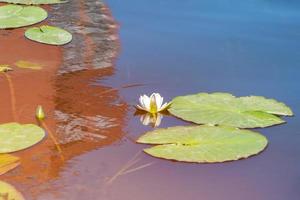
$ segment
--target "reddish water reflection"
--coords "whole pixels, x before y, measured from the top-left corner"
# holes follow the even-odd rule
[[[22,123],[38,123],[35,118],[35,110],[37,105],[42,105],[47,115],[46,120],[41,124],[47,131],[47,138],[33,147],[14,154],[21,158],[21,165],[0,178],[16,186],[24,195],[27,199],[36,199],[47,191],[55,194],[55,187],[49,186],[50,182],[60,178],[62,171],[70,166],[70,161],[78,156],[95,149],[110,145],[120,140],[124,136],[123,129],[126,118],[127,106],[125,102],[121,100],[117,90],[104,85],[94,84],[95,80],[103,79],[114,74],[114,69],[111,65],[118,48],[109,47],[109,42],[104,46],[100,47],[103,58],[97,58],[98,53],[87,51],[80,52],[83,58],[80,69],[89,68],[89,70],[75,71],[79,69],[64,67],[67,65],[65,55],[70,48],[66,45],[66,48],[45,45],[26,40],[23,35],[26,28],[12,30],[0,30],[0,64],[10,64],[15,70],[4,75],[0,73],[0,93],[0,123],[15,121]],[[20,60],[27,61],[41,65],[43,70],[19,69],[13,64]],[[99,51],[99,47],[89,43],[84,43],[82,47],[86,49],[95,49]],[[106,69],[92,69],[104,67],[100,65],[92,66],[97,61],[104,61]],[[106,32],[114,32],[116,27],[111,26],[112,31],[106,28]],[[110,45],[115,47],[117,40],[113,40]],[[87,36],[89,41],[93,40],[94,36]],[[65,72],[57,74],[58,68]],[[80,11],[85,12],[84,8],[79,7]],[[79,54],[73,54],[74,60]],[[99,36],[105,38],[106,33]],[[108,14],[106,7],[102,8]],[[110,56],[106,56],[108,50]],[[106,65],[110,60],[110,66]]]

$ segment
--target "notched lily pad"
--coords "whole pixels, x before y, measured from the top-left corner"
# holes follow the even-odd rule
[[[37,125],[31,124],[8,123],[7,123],[5,124],[1,124],[0,127],[0,153],[9,153],[14,152],[28,148],[34,145],[39,142],[43,139],[45,135],[45,131]]]
[[[10,3],[15,4],[32,5],[36,5],[49,4],[56,4],[65,3],[69,1],[55,0],[0,0],[0,2]]]
[[[15,64],[17,67],[27,69],[39,70],[42,69],[42,65],[35,63],[34,63],[27,61],[19,60],[21,61],[17,61]]]
[[[237,97],[227,93],[214,93],[210,94],[206,93],[193,94],[195,95],[180,96],[173,99],[169,112],[174,115],[185,120],[200,124],[225,125],[243,128],[247,128],[266,127],[278,124],[284,123],[284,121],[276,115],[280,115],[289,116],[293,115],[291,109],[284,104],[275,100],[257,96]]]
[[[25,200],[22,194],[18,191],[17,191],[15,187],[5,182],[1,181],[0,182],[0,199],[7,200]]]
[[[30,29],[26,30],[25,35],[28,39],[38,42],[46,44],[55,45],[63,45],[69,43],[72,39],[72,35],[67,31],[58,27],[50,26],[45,25],[45,26],[29,28]]]
[[[38,23],[42,21],[47,18],[47,12],[43,9],[39,7],[33,6],[10,5],[5,5],[0,7],[0,29],[16,28],[20,27],[27,26]]]
[[[186,162],[209,163],[231,161],[249,157],[258,153],[265,149],[268,143],[266,138],[262,134],[247,130],[242,130],[237,128],[224,126],[218,127],[205,125],[201,126],[186,126],[188,127],[181,126],[155,130],[147,133],[139,138],[137,143],[152,144],[158,145],[144,150],[147,153],[155,157]]]
[[[9,171],[17,167],[20,163],[20,159],[18,157],[7,154],[0,154],[0,175],[4,174]]]

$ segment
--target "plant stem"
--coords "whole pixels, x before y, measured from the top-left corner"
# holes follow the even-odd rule
[[[11,101],[11,105],[12,111],[13,121],[17,122],[18,121],[18,117],[16,113],[16,100],[14,88],[12,80],[10,76],[6,73],[4,73],[4,75],[6,78],[7,79],[10,92]]]
[[[49,135],[51,139],[55,145],[56,148],[59,153],[60,157],[62,161],[65,161],[65,159],[63,155],[63,152],[58,142],[54,136],[52,132],[48,127],[44,121],[38,121],[42,124],[41,125],[46,131]]]

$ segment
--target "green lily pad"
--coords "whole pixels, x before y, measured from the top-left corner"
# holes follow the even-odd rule
[[[44,130],[38,126],[33,124],[25,124],[11,123],[7,123],[5,124],[1,124],[0,127],[0,153],[7,153],[14,152],[25,149],[34,145],[39,142],[44,138],[45,134]]]
[[[155,130],[147,133],[139,138],[137,142],[139,143],[152,144],[156,144],[158,145],[144,150],[147,153],[155,157],[186,162],[211,163],[236,160],[249,157],[249,156],[257,154],[263,150],[267,145],[268,141],[263,135],[249,130],[242,130],[237,128],[224,126],[218,127],[204,125],[200,126],[186,126],[188,127],[181,126]]]
[[[0,175],[4,174],[9,171],[17,167],[20,163],[20,159],[18,157],[7,154],[0,154]]]
[[[69,43],[72,39],[72,34],[71,34],[65,30],[62,29],[57,27],[49,26],[45,25],[45,26],[29,28],[30,29],[26,30],[25,35],[28,39],[38,42],[46,44],[55,45],[63,45]]]
[[[40,22],[47,18],[47,12],[43,9],[39,7],[34,6],[30,6],[10,5],[0,6],[0,29],[15,28],[32,25]]]
[[[10,3],[15,4],[32,5],[51,4],[56,4],[65,3],[69,1],[55,0],[0,0],[0,2]]]
[[[225,125],[243,128],[248,128],[265,127],[283,123],[285,122],[276,115],[280,115],[289,116],[293,115],[291,109],[284,104],[275,100],[257,96],[237,97],[227,93],[215,93],[209,94],[205,93],[193,94],[195,95],[180,96],[173,99],[171,106],[168,110],[171,114],[183,119],[189,121],[199,124]]]
[[[0,182],[0,199],[7,200],[25,200],[22,194],[18,191],[17,191],[15,187],[5,182],[1,181]]]

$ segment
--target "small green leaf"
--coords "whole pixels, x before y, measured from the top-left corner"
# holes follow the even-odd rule
[[[188,127],[181,126],[155,130],[147,133],[139,138],[137,142],[147,144],[157,144],[157,146],[143,150],[147,153],[155,157],[186,162],[209,163],[229,161],[236,160],[249,157],[249,156],[257,154],[263,150],[267,145],[267,139],[262,135],[252,131],[239,129],[232,127],[217,127],[204,125],[202,126],[186,126]]]
[[[34,63],[27,61],[19,60],[21,61],[17,61],[15,64],[17,67],[27,69],[39,70],[43,68],[42,67],[40,64]]]
[[[0,6],[0,29],[15,28],[32,25],[40,22],[47,18],[47,12],[43,9],[39,7],[34,6],[30,6],[10,5]]]
[[[25,35],[28,39],[38,42],[46,44],[55,45],[63,45],[69,43],[72,39],[72,35],[68,32],[67,31],[57,27],[49,26],[40,26],[42,27],[38,27],[28,28],[30,29],[26,30]]]
[[[51,4],[56,4],[65,3],[69,1],[55,0],[0,0],[0,2],[10,3],[15,4],[32,5]]]
[[[34,145],[39,142],[44,138],[45,134],[44,130],[38,126],[33,124],[25,124],[11,123],[7,123],[5,124],[1,124],[0,127],[0,153],[9,153],[14,152],[28,148]]]
[[[180,96],[173,99],[169,112],[174,115],[185,120],[193,122],[198,124],[225,125],[243,128],[248,128],[265,127],[283,123],[283,120],[275,115],[284,115],[289,116],[293,115],[291,109],[284,104],[275,100],[257,96],[239,97],[239,98],[227,93],[215,93],[209,94],[205,93],[193,94],[195,95]]]
[[[17,167],[20,163],[20,159],[18,157],[7,154],[0,154],[0,175],[4,174],[9,171]]]
[[[0,199],[7,200],[25,200],[23,196],[20,192],[16,190],[16,188],[9,184],[5,182],[1,181],[0,182]]]

